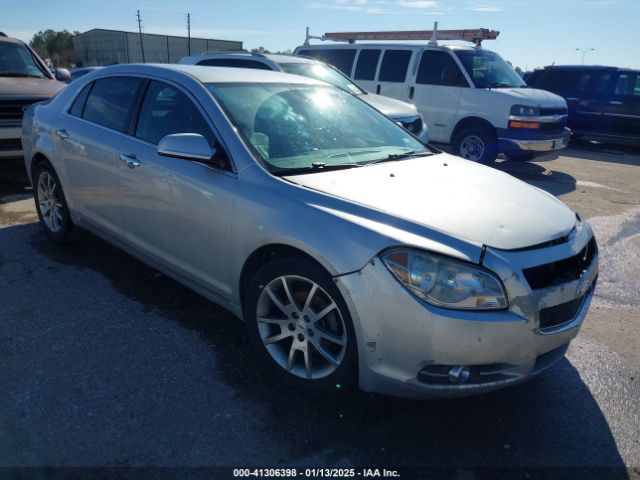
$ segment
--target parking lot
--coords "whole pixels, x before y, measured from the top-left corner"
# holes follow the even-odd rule
[[[81,242],[62,246],[49,243],[40,230],[28,187],[17,166],[3,166],[0,184],[0,456],[0,466],[9,467],[265,467],[269,466],[332,467],[455,467],[450,478],[488,478],[482,467],[517,468],[524,478],[544,478],[558,472],[564,478],[640,478],[640,151],[584,141],[572,145],[556,159],[541,158],[529,163],[497,163],[495,167],[558,196],[592,224],[600,245],[601,271],[594,301],[581,332],[561,363],[528,383],[479,397],[442,401],[409,401],[358,392],[339,392],[329,399],[292,391],[264,376],[248,349],[242,324],[219,307],[88,233]]]

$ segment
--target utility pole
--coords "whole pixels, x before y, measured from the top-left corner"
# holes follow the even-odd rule
[[[143,63],[146,63],[144,49],[143,42],[142,25],[141,21],[140,10],[137,10],[137,19],[139,31],[140,44],[141,44],[142,57]]]
[[[582,60],[581,64],[584,65],[584,63],[585,57],[587,53],[595,50],[595,48],[585,49],[576,48],[576,51],[578,51],[582,53]]]
[[[191,43],[190,24],[190,13],[187,13],[187,20],[188,40],[188,54],[190,57],[191,53]]]

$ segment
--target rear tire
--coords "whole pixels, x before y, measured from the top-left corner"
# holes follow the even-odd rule
[[[40,162],[35,167],[33,171],[33,191],[36,209],[41,225],[47,235],[53,242],[60,243],[75,240],[77,236],[77,230],[72,222],[66,200],[59,179],[51,165],[47,162]]]
[[[464,127],[455,133],[452,143],[454,154],[461,157],[478,163],[487,164],[494,162],[497,158],[498,150],[497,140],[495,132],[490,128],[484,125],[476,125],[474,126]]]
[[[244,314],[249,341],[257,356],[259,365],[285,382],[298,388],[324,393],[338,392],[355,384],[357,376],[357,350],[355,333],[347,306],[332,278],[323,268],[311,261],[304,259],[282,259],[273,261],[260,268],[249,282],[244,306]]]

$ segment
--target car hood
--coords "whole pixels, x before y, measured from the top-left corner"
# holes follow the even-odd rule
[[[48,79],[13,77],[0,77],[0,97],[27,97],[50,98],[66,86],[66,84],[56,80]]]
[[[469,242],[507,250],[532,246],[566,235],[574,227],[576,220],[575,214],[555,197],[500,171],[446,154],[438,155],[378,164],[359,168],[286,177],[296,184],[342,198]]]
[[[512,98],[519,99],[529,105],[548,108],[557,108],[566,107],[566,101],[561,97],[548,91],[530,88],[499,88],[491,90],[500,94],[506,95]]]
[[[402,118],[415,116],[419,115],[417,109],[414,105],[395,99],[388,97],[367,92],[367,95],[359,95],[360,98],[384,114],[392,118]]]

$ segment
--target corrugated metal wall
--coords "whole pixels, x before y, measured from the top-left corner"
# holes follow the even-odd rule
[[[75,62],[79,65],[86,66],[99,66],[123,63],[142,63],[142,52],[140,44],[140,36],[136,33],[95,29],[73,37]],[[183,57],[188,55],[188,39],[183,37],[143,34],[145,58],[147,63],[176,63]],[[191,38],[191,54],[197,54],[205,51],[224,50],[242,50],[242,42],[210,39],[195,39]]]

